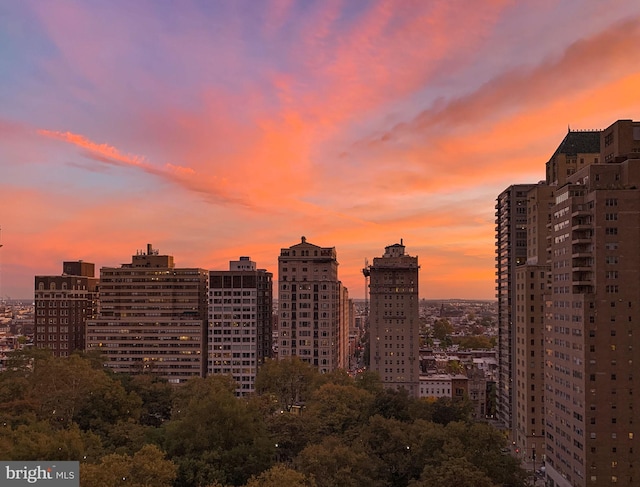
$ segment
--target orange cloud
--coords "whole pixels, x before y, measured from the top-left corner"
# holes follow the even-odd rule
[[[69,143],[85,150],[85,155],[91,159],[108,164],[125,167],[132,167],[161,178],[184,188],[207,196],[217,203],[230,203],[245,206],[250,206],[248,201],[240,194],[231,188],[224,180],[210,176],[206,180],[198,179],[198,175],[192,168],[175,165],[168,163],[160,169],[147,161],[145,157],[131,154],[124,154],[114,147],[107,144],[98,144],[81,135],[65,132],[60,132],[44,130],[37,130],[40,135]]]

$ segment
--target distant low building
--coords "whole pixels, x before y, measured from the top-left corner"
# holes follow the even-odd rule
[[[51,276],[35,276],[35,322],[34,345],[38,348],[46,348],[51,350],[54,356],[60,357],[67,356],[75,350],[85,350],[86,321],[97,317],[98,306],[97,286],[99,281],[94,277],[94,264],[82,261],[69,261],[63,263],[63,275]]]
[[[468,395],[469,391],[468,379],[467,376],[460,374],[436,374],[432,375],[420,375],[419,397],[436,399],[444,397],[454,399],[462,399]]]

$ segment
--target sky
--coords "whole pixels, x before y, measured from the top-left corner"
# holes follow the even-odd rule
[[[245,255],[276,275],[279,250],[299,243],[302,235],[318,247],[336,247],[340,278],[354,298],[364,298],[363,266],[402,238],[408,254],[419,256],[421,298],[495,299],[495,197],[509,185],[544,180],[544,166],[569,129],[602,129],[619,119],[640,120],[640,3],[636,0],[425,0],[369,1],[217,0],[88,0],[6,1],[0,4],[0,298],[32,298],[34,275],[60,275],[63,261],[79,259],[111,267],[131,262],[131,256],[150,243],[163,254],[173,255],[177,266],[226,271],[229,262]]]

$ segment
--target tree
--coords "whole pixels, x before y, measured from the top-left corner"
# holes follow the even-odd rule
[[[281,464],[277,464],[258,475],[253,477],[247,482],[246,487],[316,487],[315,481],[300,473]]]
[[[460,337],[453,340],[455,343],[459,344],[460,348],[465,349],[489,349],[494,348],[490,338],[486,336],[482,335],[472,336]]]
[[[379,415],[389,419],[396,419],[402,421],[410,421],[409,407],[412,401],[408,393],[405,389],[396,390],[392,389],[386,389],[376,394],[372,403],[370,412],[370,416]]]
[[[318,487],[357,487],[365,485],[370,487],[385,486],[380,481],[371,475],[370,459],[367,454],[344,444],[336,437],[326,437],[321,444],[308,445],[296,458],[294,464],[297,470],[304,473],[310,478],[314,478]]]
[[[383,485],[393,487],[405,487],[410,479],[419,478],[424,464],[424,459],[419,446],[420,438],[415,434],[413,425],[393,419],[388,419],[381,416],[374,416],[369,419],[368,424],[362,428],[359,436],[352,442],[352,446],[368,455],[370,464],[371,476],[379,481]]]
[[[125,374],[120,374],[123,379],[123,384],[127,392],[133,392],[140,398],[142,402],[139,422],[144,425],[153,426],[157,427],[166,421],[170,419],[173,393],[173,387],[168,383],[166,379],[150,374],[144,374],[133,376],[129,376]]]
[[[467,398],[461,399],[454,399],[446,397],[442,397],[427,403],[431,409],[431,420],[439,424],[446,425],[453,421],[469,422],[471,418],[471,413],[473,409],[473,405]]]
[[[156,445],[147,445],[132,456],[115,454],[111,454],[104,457],[99,464],[82,464],[80,469],[81,485],[85,487],[112,487],[126,485],[132,487],[171,487],[176,477],[177,467],[172,461],[166,459],[164,454]]]
[[[309,442],[310,429],[307,423],[307,419],[305,415],[292,414],[283,412],[277,414],[271,415],[266,422],[272,442],[276,449],[276,460],[279,462],[289,463],[301,452]]]
[[[375,395],[383,391],[383,385],[379,373],[374,371],[369,370],[365,370],[356,375],[354,381],[355,385]]]
[[[18,408],[26,414],[21,414],[22,422],[29,417],[29,421],[44,420],[59,428],[69,428],[76,422],[83,430],[104,431],[103,426],[119,421],[137,420],[139,413],[141,401],[135,394],[128,394],[118,381],[113,380],[103,369],[97,369],[92,362],[76,353],[67,358],[56,358],[47,353],[16,353],[11,359],[12,369],[0,377],[0,397],[3,401],[0,407],[0,414],[11,422],[15,412],[10,412],[12,408]]]
[[[419,480],[410,482],[409,487],[448,487],[452,486],[461,487],[497,487],[487,476],[464,457],[460,458],[453,457],[436,466],[426,465]]]
[[[11,460],[19,460],[26,461],[35,459],[44,460],[76,460],[84,457],[97,458],[102,455],[102,449],[99,437],[93,433],[83,432],[76,425],[72,425],[68,429],[60,430],[47,421],[39,421],[20,425],[14,428],[9,425],[3,428],[2,440],[0,440],[0,458]]]
[[[441,318],[436,320],[435,321],[432,328],[432,333],[433,337],[440,340],[444,340],[453,333],[454,329],[449,320],[445,318]]]
[[[461,362],[458,360],[448,360],[445,369],[447,374],[454,374],[454,375],[463,373],[465,369]]]
[[[305,422],[308,427],[310,441],[319,442],[325,437],[331,435],[344,435],[347,431],[365,423],[368,419],[368,412],[371,408],[373,397],[369,392],[351,385],[347,386],[328,383],[314,391],[307,405],[304,415]]]
[[[290,411],[293,406],[305,402],[313,388],[318,374],[317,370],[297,357],[287,359],[275,360],[267,359],[258,372],[255,383],[255,389],[258,394],[273,394],[283,410]]]
[[[516,487],[525,485],[526,474],[520,467],[518,460],[509,455],[504,455],[501,450],[506,446],[506,441],[501,432],[485,423],[468,423],[452,422],[445,427],[447,443],[455,442],[455,446],[449,446],[445,443],[443,451],[448,450],[452,455],[455,451],[455,456],[462,456],[480,470],[497,485],[508,485]]]
[[[235,383],[226,376],[212,375],[205,379],[193,378],[176,390],[172,419],[164,424],[166,450],[179,466],[176,486],[190,486],[207,485],[216,482],[240,485],[252,476],[271,466],[275,451],[275,446],[269,436],[260,411],[252,407],[252,403],[235,397]]]

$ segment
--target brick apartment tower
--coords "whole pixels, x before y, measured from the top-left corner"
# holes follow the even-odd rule
[[[272,274],[263,269],[256,269],[256,264],[247,257],[240,257],[239,261],[230,261],[229,271],[209,271],[209,297],[208,374],[230,374],[238,384],[235,395],[242,396],[254,392],[254,386],[257,370],[272,353]]]
[[[551,487],[578,487],[612,485],[640,485],[639,459],[640,447],[634,444],[640,434],[640,395],[635,385],[640,379],[640,361],[635,355],[640,349],[640,192],[640,121],[619,120],[600,133],[600,150],[599,161],[578,169],[554,190],[550,227],[551,292],[547,298],[545,324],[545,412],[547,485]]]
[[[551,228],[552,208],[555,203],[554,192],[567,181],[568,177],[588,165],[599,161],[600,131],[569,131],[546,164],[546,180],[540,182],[527,192],[526,225],[526,263],[516,267],[514,336],[515,340],[514,373],[513,420],[512,437],[513,443],[521,458],[540,466],[545,453],[546,430],[544,381],[545,373],[545,321],[547,296],[551,293],[551,270],[552,260],[549,232]]]
[[[49,348],[55,356],[62,357],[67,356],[74,351],[85,349],[86,320],[96,318],[98,309],[97,290],[98,281],[94,276],[94,263],[80,261],[63,262],[63,274],[58,276],[35,276],[35,322],[34,345],[38,348]]]
[[[335,247],[320,247],[308,242],[302,237],[301,242],[288,248],[283,248],[278,259],[279,311],[279,339],[278,354],[279,358],[287,358],[296,356],[317,367],[322,374],[344,366],[348,359],[340,354],[349,347],[340,345],[345,336],[344,327],[349,327],[342,318],[344,312],[342,307],[346,294],[346,290],[338,279],[338,263]]]
[[[374,258],[369,270],[370,280],[369,288],[370,294],[370,369],[378,373],[385,387],[395,389],[405,388],[412,397],[418,397],[420,377],[419,342],[419,305],[418,282],[419,269],[418,258],[405,254],[405,247],[402,243],[386,246],[384,256]]]
[[[206,370],[207,294],[208,271],[196,268],[176,268],[172,256],[162,255],[149,244],[146,252],[140,251],[132,257],[132,262],[118,267],[102,267],[100,274],[100,310],[98,318],[87,322],[87,349],[100,351],[106,358],[106,365],[114,371],[136,374],[150,372],[165,378],[172,383],[181,383],[193,376],[203,376]]]

